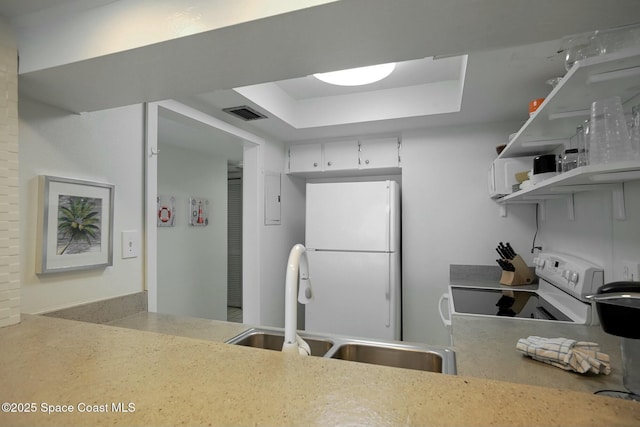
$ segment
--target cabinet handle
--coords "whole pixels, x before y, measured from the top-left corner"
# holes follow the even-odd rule
[[[331,164],[333,163],[329,161],[327,164],[329,166],[333,165]]]
[[[369,160],[365,160],[365,164],[369,164],[371,162]]]
[[[318,165],[317,161],[316,163],[315,161],[313,164],[313,167],[317,167]]]

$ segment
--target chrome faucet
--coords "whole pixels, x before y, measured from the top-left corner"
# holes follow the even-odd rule
[[[282,351],[286,353],[305,355],[310,355],[310,349],[308,345],[297,333],[297,302],[304,304],[308,303],[312,298],[312,294],[306,249],[302,244],[295,244],[290,252],[287,264],[285,282],[285,333]]]

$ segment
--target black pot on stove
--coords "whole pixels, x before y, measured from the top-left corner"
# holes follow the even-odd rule
[[[606,284],[599,289],[598,294],[590,298],[596,302],[596,306],[602,329],[609,334],[627,338],[640,339],[640,299],[640,282],[628,281],[621,281]]]
[[[638,326],[640,321],[640,282],[621,281],[609,283],[601,287],[596,295],[588,296],[595,302],[602,329],[606,332],[620,337],[623,374],[623,384],[630,393],[630,398],[634,400],[640,400],[640,330]]]

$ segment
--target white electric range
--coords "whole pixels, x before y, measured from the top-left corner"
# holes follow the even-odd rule
[[[535,272],[539,279],[538,286],[505,286],[498,283],[481,286],[453,284],[449,286],[449,293],[444,295],[442,299],[449,299],[449,314],[479,316],[499,316],[525,320],[544,321],[555,321],[587,325],[598,324],[597,314],[587,296],[595,293],[603,285],[604,273],[602,268],[586,260],[566,254],[549,253],[540,253],[534,258]],[[442,304],[440,304],[441,316],[445,325],[450,325],[450,319],[446,319],[442,312]]]

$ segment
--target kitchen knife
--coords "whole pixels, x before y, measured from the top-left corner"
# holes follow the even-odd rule
[[[506,245],[506,246],[511,255],[511,259],[515,258],[517,255],[512,247],[508,241]]]
[[[504,265],[503,269],[507,271],[515,271],[515,267],[508,261],[503,261]]]
[[[502,251],[506,254],[506,258],[511,260],[512,259],[516,256],[514,254],[512,257],[512,252],[509,250],[507,246],[505,246],[503,242],[500,242],[500,247]]]
[[[501,254],[503,259],[510,259],[507,249],[502,242],[499,242],[499,245],[497,249],[499,250]]]
[[[508,271],[515,271],[515,267],[510,263],[508,261],[502,260],[496,260],[497,262],[503,270]]]

